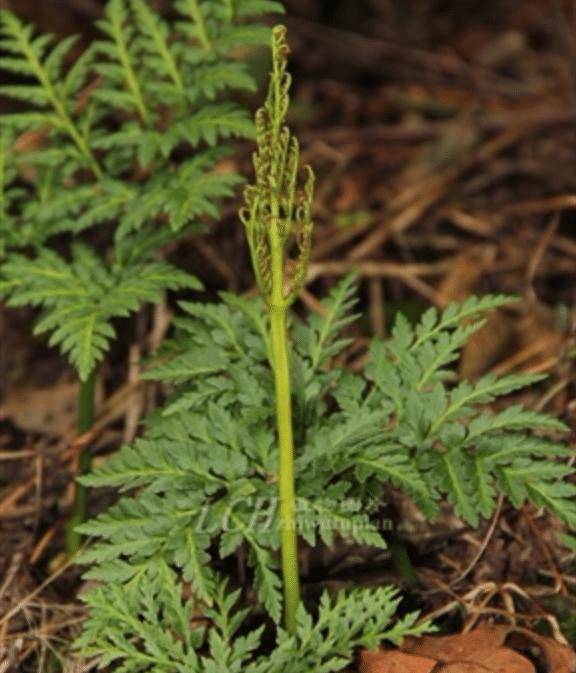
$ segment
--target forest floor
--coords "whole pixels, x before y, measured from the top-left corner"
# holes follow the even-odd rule
[[[576,2],[547,0],[456,2],[435,0],[340,2],[291,0],[286,18],[293,50],[294,104],[291,122],[300,139],[305,160],[318,174],[315,239],[309,281],[300,305],[313,309],[337,276],[354,269],[359,275],[363,314],[347,357],[351,368],[361,366],[369,334],[386,335],[398,309],[416,317],[431,304],[441,307],[472,294],[507,293],[522,298],[512,309],[495,312],[465,348],[457,373],[472,380],[487,372],[546,372],[547,380],[516,398],[531,408],[550,412],[573,427],[567,442],[576,447]],[[139,381],[131,363],[167,330],[171,306],[155,311],[150,332],[146,315],[133,330],[127,328],[99,382],[99,419],[88,436],[74,436],[77,387],[62,360],[42,342],[29,336],[30,312],[2,309],[0,461],[0,671],[54,673],[85,612],[76,595],[82,583],[79,569],[63,561],[63,532],[80,447],[89,444],[97,461],[134,437],[142,416],[154,408],[162,393],[152,383]],[[576,555],[557,543],[558,522],[529,506],[518,511],[502,502],[494,518],[472,531],[447,510],[434,525],[426,524],[410,502],[394,494],[394,512],[419,580],[406,588],[411,601],[456,637],[405,644],[404,653],[364,655],[360,668],[364,673],[498,671],[502,673],[568,673],[575,670],[572,649],[576,644]],[[252,273],[234,203],[206,237],[186,241],[176,253],[180,263],[201,277],[211,297],[221,290],[248,291]],[[44,3],[19,0],[17,10],[49,31],[78,31],[101,10],[97,0]],[[316,560],[336,585],[351,574],[366,584],[402,581],[388,560],[367,555],[349,566],[339,549]],[[249,174],[251,146],[244,145],[237,160],[243,173]],[[90,669],[63,657],[65,673]],[[97,493],[89,504],[94,513],[105,505]],[[474,654],[466,667],[457,668],[463,651]]]

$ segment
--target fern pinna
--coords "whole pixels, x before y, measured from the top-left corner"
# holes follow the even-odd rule
[[[394,641],[429,628],[410,614],[390,625],[398,604],[397,592],[388,588],[342,592],[331,598],[325,593],[316,610],[299,603],[293,624],[281,627],[283,601],[280,556],[284,521],[277,495],[283,445],[277,439],[278,354],[270,328],[274,323],[273,281],[258,252],[274,241],[275,232],[259,232],[251,210],[243,212],[264,298],[252,300],[223,292],[220,304],[181,302],[182,316],[176,319],[177,332],[147,376],[170,384],[172,392],[164,407],[148,420],[146,433],[81,480],[88,486],[116,488],[125,492],[116,504],[80,529],[97,540],[80,559],[91,566],[85,575],[97,584],[84,597],[91,611],[77,644],[80,651],[128,673],[146,671],[286,673],[335,672],[346,670],[357,646],[373,646],[385,638]],[[517,508],[527,501],[546,507],[573,528],[576,524],[576,488],[566,478],[571,472],[568,447],[541,434],[563,433],[566,427],[554,418],[516,406],[494,414],[485,406],[498,397],[536,382],[540,377],[517,375],[453,384],[449,367],[470,335],[483,324],[483,315],[512,301],[508,297],[490,296],[451,305],[442,313],[430,308],[415,327],[400,315],[389,340],[374,339],[364,371],[354,374],[334,361],[350,342],[342,332],[355,319],[355,280],[347,276],[325,298],[320,311],[303,320],[287,315],[295,453],[296,535],[310,545],[333,544],[337,536],[351,543],[386,548],[386,541],[368,503],[385,501],[391,484],[411,497],[429,519],[435,518],[441,500],[447,498],[462,519],[472,526],[495,511],[497,495],[507,496]],[[245,559],[256,592],[241,592],[230,576]],[[268,617],[277,624],[275,645],[262,638]],[[247,205],[258,211],[258,185],[247,193]],[[290,287],[283,286],[282,302],[292,299]],[[283,48],[283,30],[273,33]],[[280,208],[276,225],[289,210]]]
[[[178,19],[168,24],[145,0],[110,0],[98,27],[102,35],[66,67],[78,39],[74,35],[55,42],[50,35],[37,35],[13,13],[2,11],[0,48],[7,54],[0,66],[17,80],[0,88],[0,94],[26,104],[28,109],[4,116],[0,150],[0,181],[2,186],[1,259],[1,289],[11,306],[31,305],[43,309],[34,331],[51,334],[49,343],[66,355],[82,381],[79,430],[84,432],[92,425],[95,369],[106,353],[116,333],[112,320],[136,312],[142,303],[159,301],[166,290],[199,289],[199,280],[158,258],[166,244],[201,229],[206,218],[218,216],[218,201],[232,194],[240,176],[217,167],[228,151],[227,139],[253,135],[253,124],[247,111],[233,99],[238,91],[256,89],[246,63],[234,56],[238,46],[267,44],[269,29],[258,21],[261,13],[281,11],[281,4],[267,0],[181,0],[174,4]],[[113,248],[102,258],[88,244],[93,226],[98,225]],[[78,545],[78,538],[70,529],[69,546],[72,552]],[[83,504],[71,524],[83,519]],[[50,246],[58,234],[58,252]],[[71,237],[73,241],[68,252],[64,247]]]

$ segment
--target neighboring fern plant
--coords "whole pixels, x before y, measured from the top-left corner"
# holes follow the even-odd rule
[[[56,43],[50,35],[35,36],[34,29],[9,12],[1,12],[1,48],[7,54],[0,67],[18,77],[18,82],[0,87],[1,95],[26,103],[28,109],[3,116],[3,133],[0,143],[0,180],[2,189],[1,288],[10,306],[35,306],[43,309],[34,332],[51,334],[49,342],[66,355],[81,379],[79,431],[84,432],[92,426],[95,372],[115,336],[113,320],[137,311],[144,302],[159,302],[167,290],[201,288],[198,279],[160,259],[166,245],[203,228],[204,217],[217,217],[219,199],[232,195],[240,176],[218,169],[218,163],[228,151],[227,138],[253,136],[253,124],[247,111],[231,99],[236,91],[255,90],[255,82],[245,63],[235,56],[239,46],[267,44],[270,30],[257,21],[261,13],[281,11],[281,4],[267,0],[180,0],[174,4],[179,18],[170,25],[144,0],[110,0],[99,26],[102,36],[65,67],[78,38],[69,36]],[[85,494],[80,487],[69,529],[69,551],[74,552],[79,541],[72,528],[84,518]],[[88,242],[96,239],[109,248],[102,257]],[[86,470],[89,454],[81,456],[80,472]],[[99,224],[99,237],[86,231]],[[50,243],[58,235],[57,251]],[[83,243],[76,240],[86,230]]]
[[[486,377],[475,383],[452,384],[449,367],[471,334],[483,324],[482,315],[511,301],[508,297],[492,296],[426,312],[416,328],[400,315],[390,340],[374,340],[365,372],[353,374],[333,360],[351,343],[342,331],[355,319],[355,278],[345,277],[322,303],[321,311],[302,321],[288,315],[288,307],[304,280],[310,241],[312,181],[298,189],[298,147],[283,124],[289,102],[284,29],[277,27],[273,39],[273,70],[266,107],[258,115],[258,152],[255,157],[256,184],[246,190],[246,206],[242,214],[263,299],[251,300],[224,292],[219,304],[183,302],[175,337],[165,345],[162,358],[146,376],[172,384],[173,392],[164,407],[148,420],[146,433],[81,480],[86,485],[127,491],[115,505],[80,529],[97,540],[81,557],[90,567],[85,576],[98,583],[84,596],[91,612],[76,645],[81,652],[126,673],[156,672],[249,673],[328,673],[346,670],[357,647],[373,647],[385,639],[395,642],[429,628],[412,613],[392,623],[399,601],[393,588],[357,589],[323,596],[315,608],[310,590],[299,600],[297,540],[331,546],[338,536],[351,544],[387,546],[368,504],[385,500],[391,483],[415,501],[430,520],[435,517],[441,499],[446,497],[471,526],[494,512],[497,494],[505,494],[518,507],[527,501],[549,509],[571,526],[576,525],[576,487],[567,482],[569,447],[538,435],[537,431],[564,432],[562,422],[515,405],[495,414],[484,408],[497,397],[539,381],[539,376]],[[246,559],[256,594],[224,578]],[[262,635],[269,617],[277,625],[275,645]],[[288,262],[291,241],[297,253],[295,262]]]

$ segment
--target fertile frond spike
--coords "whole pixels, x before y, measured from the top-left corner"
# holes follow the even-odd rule
[[[275,140],[281,130],[289,108],[289,91],[291,83],[291,77],[287,70],[287,60],[290,50],[286,40],[286,29],[283,25],[279,25],[274,28],[272,35],[272,72],[270,78],[270,84],[265,105],[265,109],[272,126],[272,130]]]
[[[256,278],[261,291],[268,303],[285,306],[293,302],[297,294],[305,282],[309,260],[313,225],[311,212],[313,198],[314,174],[309,166],[305,167],[306,177],[302,185],[297,184],[300,154],[298,142],[285,124],[289,103],[290,76],[287,70],[288,45],[286,41],[286,27],[277,25],[272,32],[272,68],[267,98],[264,106],[256,114],[257,151],[254,155],[255,184],[246,187],[244,194],[245,205],[240,212],[240,217],[245,226]],[[296,258],[286,263],[289,240],[295,243],[297,250]]]

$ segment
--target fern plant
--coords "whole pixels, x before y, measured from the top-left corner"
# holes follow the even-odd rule
[[[256,184],[247,188],[242,216],[262,297],[252,300],[223,292],[220,304],[181,302],[183,315],[175,320],[176,332],[147,376],[168,383],[173,390],[165,406],[149,419],[145,436],[126,446],[81,481],[91,487],[114,487],[124,493],[115,505],[79,529],[96,540],[80,559],[90,567],[85,576],[96,583],[84,597],[91,611],[76,646],[83,654],[99,658],[100,665],[131,673],[140,671],[223,673],[335,673],[349,666],[356,647],[373,647],[386,638],[392,642],[431,628],[413,613],[392,621],[400,603],[396,589],[358,589],[322,596],[315,608],[309,589],[300,599],[297,541],[331,546],[339,536],[349,543],[385,548],[386,542],[368,503],[385,500],[391,484],[407,493],[430,519],[434,518],[444,497],[471,526],[493,513],[497,494],[507,495],[517,508],[527,501],[548,508],[570,526],[576,526],[576,487],[569,483],[569,447],[541,433],[564,433],[565,425],[550,417],[514,405],[494,414],[486,406],[496,398],[535,382],[541,377],[517,375],[454,384],[449,367],[471,334],[483,324],[483,314],[512,301],[509,297],[491,296],[450,305],[442,314],[431,308],[414,328],[400,315],[390,339],[373,341],[365,371],[354,374],[333,361],[350,343],[342,332],[355,318],[355,278],[344,277],[323,302],[322,311],[299,321],[287,311],[305,277],[311,230],[312,177],[298,188],[298,146],[283,125],[288,103],[285,31],[279,26],[273,34],[273,69],[266,106],[257,116]],[[254,593],[230,578],[231,556],[246,560]],[[262,634],[269,620],[277,625],[274,645]]]
[[[78,373],[81,381],[79,431],[84,432],[92,426],[95,372],[116,334],[112,320],[137,311],[143,302],[158,302],[167,290],[200,288],[199,280],[161,259],[165,245],[204,228],[204,218],[218,216],[218,201],[232,194],[240,176],[218,169],[218,163],[228,151],[227,139],[253,136],[253,124],[247,111],[232,99],[237,91],[256,89],[246,63],[236,57],[237,46],[267,44],[269,31],[258,19],[262,13],[281,11],[281,4],[264,0],[185,0],[175,4],[179,19],[170,25],[144,0],[110,0],[98,26],[102,35],[66,67],[78,38],[72,35],[57,42],[49,35],[36,36],[33,28],[8,11],[2,11],[0,47],[7,54],[0,67],[19,79],[0,88],[0,94],[26,104],[28,109],[4,116],[0,147],[2,292],[11,306],[29,305],[43,309],[34,332],[51,334],[49,344],[58,346]],[[79,487],[68,532],[68,548],[73,553],[80,543],[74,526],[84,519],[86,493]],[[89,242],[104,239],[108,248],[102,257]],[[89,464],[89,453],[80,456],[80,472]],[[98,225],[100,232],[97,237],[88,230]]]
[[[245,225],[253,266],[260,290],[268,308],[270,321],[269,336],[274,374],[279,453],[279,492],[282,568],[286,627],[291,634],[296,630],[296,614],[300,599],[294,482],[294,448],[292,418],[292,401],[287,333],[287,312],[305,281],[311,245],[312,227],[311,213],[314,177],[311,167],[306,167],[307,177],[303,187],[298,188],[299,148],[297,139],[291,135],[285,121],[289,103],[290,78],[286,70],[288,48],[282,27],[276,29],[273,41],[273,69],[266,103],[256,116],[258,151],[254,156],[255,184],[245,189],[245,206],[240,215]],[[298,249],[290,279],[286,273],[288,246],[295,242]]]

